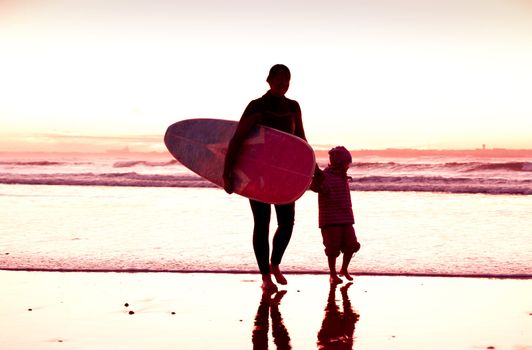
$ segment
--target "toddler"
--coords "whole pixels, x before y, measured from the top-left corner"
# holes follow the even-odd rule
[[[322,172],[318,167],[311,186],[311,190],[318,193],[319,215],[319,226],[321,230],[330,272],[330,280],[331,284],[337,284],[343,282],[336,272],[336,260],[340,253],[343,253],[342,265],[339,274],[351,281],[353,279],[350,275],[348,271],[349,264],[354,253],[360,249],[360,245],[357,239],[354,227],[354,218],[348,181],[347,171],[352,161],[350,152],[345,147],[339,146],[329,150],[329,156],[330,164]]]

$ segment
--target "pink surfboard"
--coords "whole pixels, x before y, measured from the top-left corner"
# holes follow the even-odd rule
[[[234,192],[248,198],[272,204],[284,204],[293,202],[302,196],[308,188],[311,182],[315,166],[315,155],[313,150],[304,140],[289,134],[267,127],[260,126],[253,129],[240,150],[234,169]],[[200,176],[223,188],[223,168],[228,145],[236,129],[238,123],[234,121],[215,119],[188,119],[176,123],[168,127],[164,139],[166,146],[171,154],[182,164]]]

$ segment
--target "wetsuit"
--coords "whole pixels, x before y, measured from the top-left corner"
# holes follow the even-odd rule
[[[245,110],[241,118],[241,121],[249,117],[254,114],[259,114],[257,124],[266,126],[292,134],[306,140],[302,123],[301,110],[297,101],[289,99],[283,96],[279,97],[268,92],[260,98],[252,101],[251,101]],[[270,273],[269,260],[269,226],[271,214],[271,205],[266,203],[250,200],[250,204],[254,219],[253,242],[254,251],[261,274],[266,274]],[[293,230],[295,214],[295,203],[281,205],[275,205],[278,226],[273,241],[271,263],[275,265],[279,265],[290,240]]]

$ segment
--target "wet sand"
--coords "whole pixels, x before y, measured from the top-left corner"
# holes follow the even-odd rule
[[[278,294],[262,294],[258,274],[165,273],[108,273],[0,271],[1,290],[0,307],[0,345],[4,349],[291,349],[532,349],[532,280],[386,276],[355,276],[354,283],[331,288],[326,275],[286,275],[289,282]]]

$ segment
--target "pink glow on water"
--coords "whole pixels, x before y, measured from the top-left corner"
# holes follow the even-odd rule
[[[0,185],[0,203],[4,209],[0,214],[3,230],[0,240],[0,268],[68,270],[219,271],[256,272],[256,264],[251,245],[252,218],[247,200],[235,195],[228,196],[222,189],[103,187]],[[450,194],[387,192],[353,192],[352,196],[356,222],[355,227],[363,248],[353,259],[352,272],[357,273],[516,276],[531,276],[532,253],[528,249],[532,202],[531,196],[454,195]],[[326,263],[317,222],[317,199],[313,193],[307,193],[297,203],[294,235],[283,260],[283,269],[288,272],[326,273]]]

